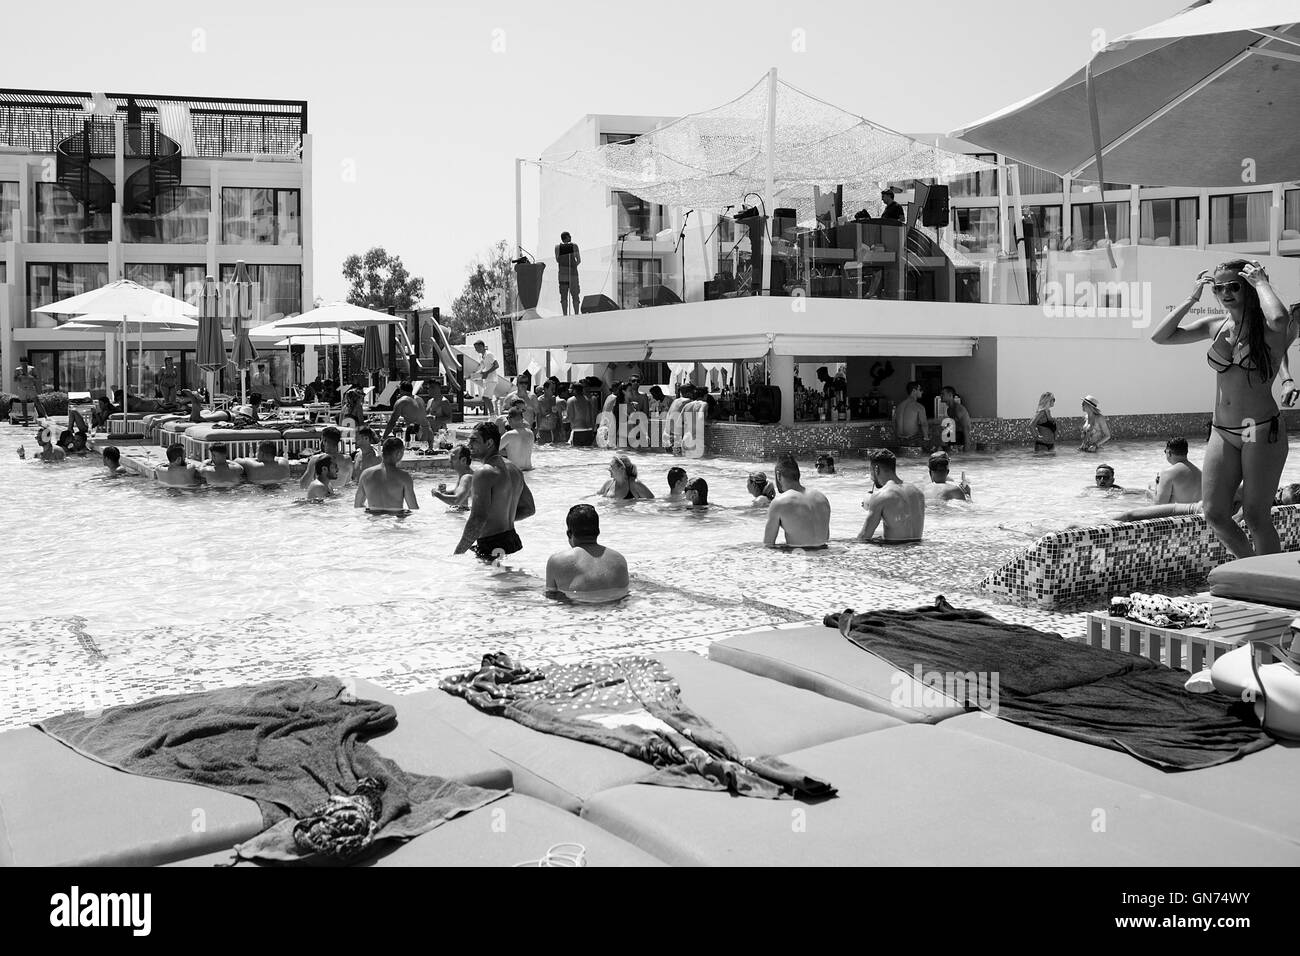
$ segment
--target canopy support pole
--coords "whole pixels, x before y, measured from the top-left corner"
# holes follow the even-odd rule
[[[773,236],[772,221],[774,214],[774,161],[777,85],[777,69],[773,66],[768,73],[768,111],[766,129],[765,158],[766,173],[764,194],[765,204],[765,226],[767,233],[762,259],[763,278],[767,296],[773,295],[772,262],[772,250]]]

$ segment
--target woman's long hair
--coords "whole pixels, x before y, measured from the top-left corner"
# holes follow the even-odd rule
[[[1232,271],[1238,274],[1242,290],[1243,303],[1242,328],[1237,329],[1238,342],[1244,334],[1248,354],[1264,382],[1271,382],[1276,372],[1276,368],[1267,340],[1267,323],[1255,288],[1240,277],[1240,272],[1249,262],[1243,259],[1233,259],[1216,266],[1215,272]],[[1248,369],[1246,382],[1250,382],[1250,373]]]

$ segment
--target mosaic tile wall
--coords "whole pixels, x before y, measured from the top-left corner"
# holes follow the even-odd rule
[[[706,424],[706,451],[711,455],[764,461],[774,459],[779,452],[789,451],[797,455],[807,455],[823,450],[854,452],[873,447],[898,446],[891,422],[875,421],[838,423],[805,422],[791,426],[714,422]],[[1180,435],[1196,440],[1204,437],[1211,416],[1208,412],[1108,416],[1113,438],[1165,438]],[[1036,437],[1029,418],[1021,419],[973,419],[972,427],[976,444],[1032,444]],[[1058,418],[1058,442],[1065,445],[1081,441],[1082,417]],[[1282,413],[1288,432],[1300,432],[1300,408]]]
[[[1070,530],[1046,535],[982,580],[981,589],[1018,603],[1048,608],[1072,607],[1085,602],[1103,603],[1112,596],[1137,591],[1155,592],[1168,591],[1204,577],[1214,568],[1232,559],[1230,554],[1209,528],[1203,516],[1195,515]],[[1300,505],[1274,508],[1272,517],[1286,551],[1300,550]]]

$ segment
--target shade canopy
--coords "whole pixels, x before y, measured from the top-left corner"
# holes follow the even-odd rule
[[[390,315],[343,302],[336,302],[303,312],[297,316],[280,320],[277,324],[277,328],[287,334],[296,329],[313,328],[364,328],[368,326],[399,325],[406,321],[403,317]]]
[[[631,141],[541,158],[539,166],[632,194],[654,203],[714,209],[741,203],[745,193],[764,194],[768,155],[769,83],[762,79],[738,98],[719,107],[688,115]],[[801,220],[815,215],[815,188],[830,189],[843,184],[846,206],[878,203],[880,184],[922,178],[946,179],[956,175],[995,168],[991,164],[909,138],[801,91],[783,80],[777,80],[772,157],[775,206],[795,208]]]
[[[198,315],[198,310],[187,302],[153,290],[127,279],[120,279],[97,289],[39,307],[32,311],[49,314],[64,315],[107,314],[116,316],[119,323],[123,317],[165,319]]]
[[[318,329],[309,331],[304,331],[289,335],[274,343],[274,347],[282,348],[297,345],[338,346],[351,346],[360,345],[365,341],[362,337],[342,329]],[[259,330],[254,328],[253,333],[257,334]],[[265,329],[266,325],[259,328]]]
[[[148,330],[155,331],[182,331],[197,328],[199,321],[179,315],[168,318],[162,318],[151,316],[125,316],[102,312],[78,315],[73,321],[66,322],[58,327],[62,330],[78,331],[119,329],[125,324],[130,331]]]
[[[1109,42],[1090,64],[1057,85],[950,134],[1040,168],[1093,181],[1099,180],[1095,155],[1100,150],[1104,178],[1112,183],[1227,188],[1300,179],[1300,156],[1295,134],[1300,124],[1300,0],[1215,0],[1197,3],[1166,20]],[[1094,140],[1091,104],[1096,103],[1097,135]]]

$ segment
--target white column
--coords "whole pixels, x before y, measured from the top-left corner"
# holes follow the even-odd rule
[[[116,202],[120,205],[125,202],[125,133],[124,118],[120,113],[114,117],[115,137],[114,172]]]
[[[777,70],[774,66],[768,72],[768,111],[765,141],[766,165],[765,193],[766,233],[762,260],[763,276],[767,296],[773,293],[772,271],[772,252],[774,205],[774,164],[776,100],[777,96]]]
[[[214,164],[210,170],[210,203],[208,241],[206,252],[206,274],[212,276],[219,282],[220,278],[217,248],[221,238],[221,225],[220,220],[222,204],[221,199],[221,181],[217,164]]]
[[[1007,198],[1010,191],[1010,182],[1011,172],[1005,161],[1004,157],[999,154],[997,159],[998,163],[998,179],[1000,180],[998,192],[998,208],[1000,228],[1000,247],[1003,255],[1013,255],[1015,251],[1013,244],[1015,234],[1009,218]]]
[[[770,361],[771,383],[780,389],[781,398],[780,421],[781,426],[793,426],[795,422],[794,415],[794,388],[795,366],[794,356],[779,355],[773,354]]]
[[[1279,245],[1283,222],[1284,202],[1284,187],[1280,184],[1275,184],[1272,188],[1272,192],[1269,225],[1269,248],[1268,255],[1273,256],[1278,256],[1280,252]]]
[[[301,221],[300,234],[300,246],[302,253],[301,275],[302,279],[302,297],[301,310],[306,311],[314,306],[314,251],[313,228],[314,223],[312,173],[314,158],[313,136],[305,133],[303,137],[300,217]]]

